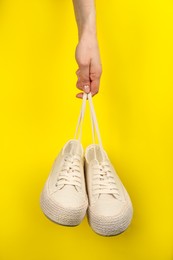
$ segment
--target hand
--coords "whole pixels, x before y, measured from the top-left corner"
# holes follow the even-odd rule
[[[98,43],[96,37],[89,34],[82,35],[77,46],[76,49],[75,57],[79,67],[77,71],[76,72],[78,78],[77,85],[76,83],[77,88],[87,93],[91,92],[92,96],[93,96],[98,93],[99,89],[100,79],[102,72],[102,68],[100,58]],[[83,94],[84,93],[79,93],[75,96],[82,99]],[[88,86],[87,88],[85,87]]]

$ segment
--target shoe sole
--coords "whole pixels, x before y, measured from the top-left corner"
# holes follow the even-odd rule
[[[64,208],[63,206],[56,203],[50,199],[47,192],[46,185],[41,194],[40,201],[40,205],[43,212],[49,219],[58,224],[66,226],[76,226],[80,224],[85,216],[87,208],[88,203],[86,201],[85,204],[77,208]]]
[[[95,215],[89,207],[88,212],[87,214],[88,216],[88,220],[89,224],[95,233],[96,233],[103,236],[114,236],[120,234],[126,230],[130,224],[132,219],[133,213],[133,209],[131,205],[129,203],[129,205],[125,207],[123,211],[119,215],[115,216],[110,216],[104,217],[106,216],[101,216]]]

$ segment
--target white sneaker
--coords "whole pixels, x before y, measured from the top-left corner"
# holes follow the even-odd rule
[[[88,216],[90,225],[95,232],[101,235],[105,236],[109,236],[116,235],[124,231],[129,225],[131,221],[133,213],[133,209],[131,201],[129,196],[126,190],[118,176],[107,155],[103,148],[99,129],[95,112],[94,107],[92,101],[92,96],[89,92],[88,97],[90,108],[91,115],[92,129],[93,145],[88,146],[86,150],[85,157],[85,168],[89,201]],[[95,132],[97,133],[97,137],[99,142],[99,146],[95,144]]]
[[[66,143],[64,147],[56,158],[53,166],[47,181],[41,194],[41,199],[40,201],[42,210],[47,217],[53,221],[59,224],[70,226],[74,226],[80,224],[85,215],[88,204],[85,185],[83,167],[84,160],[83,159],[83,149],[81,143],[77,140],[71,140]]]
[[[84,165],[84,160],[83,149],[80,141],[82,133],[82,126],[86,104],[87,95],[84,93],[82,105],[76,129],[75,138],[66,143],[62,150],[55,160],[54,164],[51,171],[47,181],[41,194],[40,203],[42,209],[46,216],[55,222],[59,224],[70,226],[76,226],[81,222],[85,215],[88,204],[88,200],[86,192],[83,167]],[[77,141],[76,139],[77,135],[79,135]]]
[[[116,235],[124,231],[129,225],[131,221],[133,213],[132,203],[128,194],[107,156],[105,151],[101,149],[99,145],[90,145],[86,150],[85,159],[86,157],[85,169],[86,173],[87,187],[89,200],[88,217],[90,225],[95,232],[101,235],[105,236],[109,236]]]

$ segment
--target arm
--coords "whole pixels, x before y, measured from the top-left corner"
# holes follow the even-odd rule
[[[87,93],[91,92],[94,96],[99,90],[100,79],[102,71],[100,57],[99,50],[96,33],[96,22],[95,5],[94,0],[73,0],[75,15],[78,28],[78,37],[79,41],[76,50],[75,56],[79,67],[76,73],[78,78],[77,85],[76,83],[77,88]],[[78,92],[77,97],[81,98],[83,94]],[[88,86],[88,89],[84,88],[84,86]]]

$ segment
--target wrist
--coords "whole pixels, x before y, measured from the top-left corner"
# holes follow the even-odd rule
[[[79,40],[84,37],[96,37],[96,27],[95,14],[92,14],[88,16],[85,20],[80,23],[79,21],[78,25],[78,36]]]

